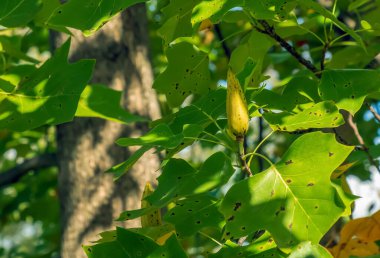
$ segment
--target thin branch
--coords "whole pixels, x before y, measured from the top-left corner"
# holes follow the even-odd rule
[[[367,105],[370,111],[373,115],[375,119],[379,122],[380,122],[380,116],[372,106],[368,103],[367,104]]]
[[[220,41],[224,52],[228,60],[230,59],[231,55],[231,51],[227,44],[220,28],[219,24],[215,24],[214,28],[217,35]]]
[[[329,45],[329,44],[330,43],[326,42],[323,47],[321,58],[320,65],[320,69],[322,72],[325,68],[325,64],[324,66],[325,61],[326,53],[328,49]]]
[[[356,124],[353,120],[353,116],[350,114],[349,113],[347,120],[348,125],[351,127],[354,133],[354,134],[360,145],[362,150],[366,153],[369,161],[377,170],[380,174],[380,171],[377,163],[372,156],[369,151],[369,149],[366,145],[360,133]]]
[[[239,149],[238,154],[242,168],[242,170],[246,172],[246,173],[249,177],[252,176],[252,172],[247,164],[245,155],[246,149],[244,145],[244,138],[242,137],[237,137],[237,141],[239,146],[238,149]]]
[[[0,188],[7,186],[20,180],[22,176],[26,175],[30,171],[34,170],[38,170],[54,166],[57,166],[57,158],[55,153],[48,153],[40,156],[35,157],[31,159],[26,160],[22,163],[4,172],[0,173]]]
[[[320,71],[308,60],[304,58],[297,52],[293,46],[292,46],[276,33],[273,27],[268,24],[265,20],[258,20],[258,22],[262,25],[264,29],[258,28],[260,27],[255,26],[255,29],[261,33],[268,35],[278,42],[281,46],[295,58],[297,59],[299,63],[300,63],[312,72],[319,78],[320,78]]]

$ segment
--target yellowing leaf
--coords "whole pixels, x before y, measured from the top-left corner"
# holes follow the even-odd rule
[[[369,255],[380,254],[380,247],[374,242],[380,240],[380,211],[379,211],[372,215],[373,216],[353,220],[349,222],[345,225],[341,231],[340,236],[341,236],[340,241],[337,245],[330,249],[330,252],[337,258],[348,258],[351,256],[359,256],[363,257]]]
[[[160,209],[153,209],[153,210],[142,216],[141,217],[141,225],[144,229],[146,227],[158,226],[162,224]],[[148,208],[152,206],[150,202],[146,200],[144,198],[150,195],[154,192],[154,190],[150,183],[148,182],[145,187],[142,198],[141,203],[141,208]],[[170,235],[165,239],[166,240]]]

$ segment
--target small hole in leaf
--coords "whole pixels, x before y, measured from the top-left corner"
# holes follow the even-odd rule
[[[335,153],[329,152],[329,157],[333,156],[334,154]]]
[[[202,222],[200,221],[196,221],[197,224],[200,224]]]
[[[288,165],[293,164],[293,161],[291,160],[289,160],[285,162],[285,165]]]
[[[228,218],[228,221],[233,221],[234,220],[234,216],[232,216]]]
[[[293,181],[291,179],[287,179],[286,182],[287,183],[289,184]]]
[[[241,203],[240,202],[236,202],[238,203],[235,203],[234,211],[236,211],[241,207]]]
[[[311,182],[306,185],[309,187],[314,186],[314,184],[315,183]]]
[[[91,248],[86,249],[89,250],[87,251],[91,253],[92,251],[92,249]]]

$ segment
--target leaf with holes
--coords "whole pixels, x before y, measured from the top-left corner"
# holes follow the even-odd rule
[[[121,100],[121,92],[117,91],[105,86],[101,85],[87,85],[80,97],[77,110],[74,116],[83,117],[96,117],[127,124],[128,123],[136,122],[141,121],[147,121],[148,119],[132,114],[128,112],[120,106]]]
[[[277,249],[273,239],[268,232],[264,232],[260,237],[254,240],[252,244],[241,246],[231,241],[227,240],[224,246],[216,253],[209,256],[211,258],[219,258],[242,257],[253,257],[251,258],[271,257],[282,258],[287,256],[278,249]]]
[[[179,237],[185,237],[193,235],[199,231],[204,228],[208,228],[212,227],[221,229],[224,219],[223,215],[218,211],[218,203],[216,199],[206,194],[201,195],[196,195],[190,196],[184,199],[178,200],[175,207],[169,210],[166,214],[164,218],[165,221],[175,225],[176,231]]]
[[[42,0],[2,0],[0,7],[0,25],[7,27],[22,27],[27,25],[34,17],[40,9],[42,5],[41,6]]]
[[[192,94],[205,94],[211,90],[210,81],[210,75],[208,67],[208,55],[201,51],[196,50],[192,45],[186,42],[182,42],[170,47],[167,51],[168,65],[165,71],[158,76],[154,83],[153,87],[160,92],[165,93],[169,105],[173,106],[173,107],[181,105],[185,98]]]
[[[6,128],[17,131],[22,131],[40,126],[46,124],[58,124],[72,120],[76,111],[78,102],[81,94],[90,78],[94,64],[94,60],[82,60],[72,64],[67,63],[67,58],[71,41],[67,41],[61,48],[57,50],[55,55],[47,61],[39,68],[29,73],[16,81],[12,81],[11,77],[21,77],[17,73],[9,77],[9,82],[16,82],[17,84],[13,91],[9,92],[0,89],[0,109],[2,112],[0,115],[0,128]],[[2,79],[8,81],[6,74]]]
[[[97,30],[101,27],[114,16],[126,8],[135,4],[146,2],[146,0],[116,0],[112,1],[102,0],[71,0],[66,2],[54,10],[47,22],[47,26],[58,27],[63,26],[78,29],[82,31],[87,35],[89,35]]]
[[[163,14],[164,20],[162,27],[158,30],[158,34],[162,37],[166,46],[167,46],[175,39],[179,37],[191,36],[193,31],[191,21],[192,11],[195,5],[201,1],[199,0],[190,0],[186,1],[180,0],[171,0],[169,4],[168,4],[161,10]]]
[[[218,23],[225,13],[231,9],[235,7],[241,6],[245,5],[243,0],[228,1],[230,0],[211,0],[209,1],[202,1],[197,5],[194,8],[192,12],[191,22],[193,25],[201,22],[207,19],[209,19],[214,23]]]
[[[89,258],[104,258],[108,257],[111,252],[113,258],[124,258],[145,257],[150,258],[163,257],[176,258],[187,257],[174,235],[171,236],[162,246],[156,243],[150,238],[132,231],[118,227],[115,231],[110,231],[106,234],[100,235],[104,237],[104,238],[96,242],[96,244],[91,246],[83,246],[83,248]]]
[[[154,193],[146,198],[154,205],[160,207],[166,204],[171,200],[194,194],[204,193],[216,188],[226,183],[233,174],[234,170],[231,164],[231,160],[222,152],[217,152],[209,157],[198,171],[196,170],[185,161],[181,159],[170,159],[164,168],[162,173],[158,178],[159,183]]]
[[[332,101],[327,101],[318,103],[307,109],[297,114],[293,114],[288,112],[274,113],[267,113],[263,114],[264,119],[267,121],[274,130],[284,131],[288,131],[290,132],[300,130],[305,130],[311,128],[332,128],[344,124],[344,120],[338,109]]]
[[[376,92],[380,92],[380,72],[375,70],[359,70],[347,69],[345,70],[328,70],[323,72],[321,81],[319,85],[319,91],[320,95],[323,100],[333,100],[339,109],[345,109],[353,115],[360,109],[367,95]]]
[[[278,19],[282,19],[286,18],[289,12],[294,8],[296,4],[296,0],[257,0],[255,1],[246,1],[246,8],[251,11],[252,15],[257,19],[272,19],[276,18]]]
[[[264,58],[269,48],[273,45],[273,41],[265,35],[262,34],[256,31],[252,31],[243,39],[237,48],[233,51],[231,55],[231,59],[229,64],[234,72],[238,74],[242,72],[248,61],[251,59],[255,64],[251,73],[252,74],[248,80],[250,79],[249,86],[258,86],[260,82]]]
[[[300,244],[294,249],[294,251],[287,257],[290,258],[306,258],[304,257],[313,258],[333,258],[333,257],[323,246],[316,244],[311,244],[311,242],[304,242]]]
[[[330,177],[332,173],[346,158],[353,149],[353,147],[342,145],[335,140],[334,134],[325,134],[318,131],[301,136],[294,142],[283,156],[282,160],[265,171],[234,185],[225,196],[221,206],[221,210],[227,221],[225,235],[235,239],[249,234],[262,228],[269,231],[280,248],[290,248],[303,241],[310,241],[314,244],[319,242],[321,238],[345,211],[346,207],[345,203],[337,192],[336,187],[331,184]]]

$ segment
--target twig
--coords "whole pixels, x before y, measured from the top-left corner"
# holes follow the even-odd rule
[[[380,122],[380,116],[372,106],[368,103],[366,103],[370,111],[373,115],[375,119],[379,122]]]
[[[356,138],[357,138],[359,145],[360,143],[361,148],[367,155],[369,161],[377,170],[380,173],[377,162],[376,162],[372,156],[369,151],[369,149],[366,145],[360,133],[356,124],[353,120],[353,116],[350,114],[349,113],[347,120],[348,125],[352,128],[353,131]]]
[[[231,51],[229,47],[228,47],[219,25],[220,24],[215,24],[214,28],[217,35],[220,41],[224,52],[228,60],[230,59],[231,55]]]
[[[33,170],[38,170],[54,166],[57,166],[57,158],[55,153],[48,153],[40,156],[35,157],[31,159],[26,160],[22,163],[4,172],[0,173],[0,188],[7,186],[20,180],[22,176]]]
[[[325,61],[326,53],[328,49],[329,45],[329,44],[330,43],[326,42],[323,47],[321,58],[320,65],[320,69],[322,72],[325,68],[325,64],[324,66]]]
[[[288,52],[295,58],[297,59],[299,63],[300,63],[312,72],[319,78],[321,77],[320,72],[309,60],[307,60],[300,55],[295,49],[295,48],[288,43],[276,33],[273,27],[268,24],[265,20],[258,20],[258,22],[262,25],[264,29],[262,29],[254,25],[255,29],[261,33],[266,34],[273,38],[275,40]]]
[[[243,169],[249,177],[252,176],[252,173],[249,166],[247,164],[245,155],[244,138],[241,137],[236,139],[238,143],[239,147],[238,155],[241,163],[241,165]]]

